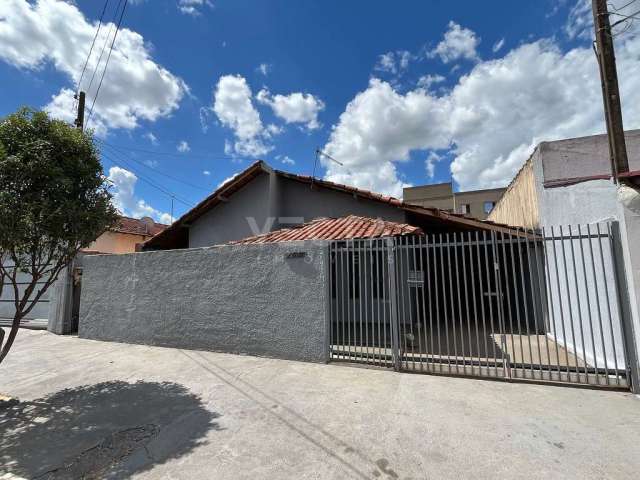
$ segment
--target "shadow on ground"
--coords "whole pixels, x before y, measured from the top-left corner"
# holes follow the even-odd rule
[[[69,479],[126,478],[136,472],[148,469],[154,465],[184,455],[203,443],[209,429],[220,430],[216,420],[218,413],[207,410],[201,399],[180,384],[170,383],[112,381],[62,390],[37,400],[0,405],[0,473],[11,473],[21,477],[39,479]]]

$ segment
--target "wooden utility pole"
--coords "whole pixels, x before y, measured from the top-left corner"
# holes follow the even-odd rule
[[[85,99],[85,92],[80,90],[78,100],[78,104],[77,117],[75,121],[75,124],[78,129],[82,130],[84,125],[84,121]]]
[[[608,137],[613,177],[617,184],[619,173],[629,172],[628,160],[625,141],[617,73],[613,41],[607,5],[607,0],[592,0],[592,8],[593,12],[596,42],[596,53],[598,60],[600,72]]]

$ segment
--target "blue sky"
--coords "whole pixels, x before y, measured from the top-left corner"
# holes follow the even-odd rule
[[[604,127],[597,72],[591,46],[589,1],[583,0],[491,1],[429,1],[379,2],[367,1],[139,0],[129,3],[91,122],[103,147],[105,173],[111,177],[118,207],[127,215],[149,214],[166,222],[174,193],[174,217],[179,215],[222,182],[260,158],[281,169],[310,175],[313,169],[315,148],[320,147],[345,164],[340,166],[325,159],[318,165],[318,176],[399,196],[403,186],[448,181],[453,174],[458,189],[472,189],[506,184],[539,141],[602,132]],[[75,88],[104,4],[100,1],[5,0],[0,7],[0,79],[4,93],[0,98],[0,116],[26,105],[47,109],[54,115],[71,121],[73,106],[67,94]],[[638,54],[640,46],[633,28],[617,39],[626,128],[640,127]],[[110,26],[104,25],[83,81],[85,90]],[[111,22],[118,0],[110,0],[104,22]],[[88,90],[90,106],[100,75]]]

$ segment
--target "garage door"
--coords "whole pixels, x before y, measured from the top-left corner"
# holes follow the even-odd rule
[[[22,326],[36,328],[47,328],[49,310],[50,306],[50,296],[55,289],[50,288],[41,298],[25,318],[21,322]],[[0,296],[0,326],[10,326],[12,322],[15,312],[14,300],[15,299],[13,286],[5,284],[2,294]],[[31,279],[30,275],[23,273],[18,273],[17,278],[20,296],[30,283]],[[38,281],[38,287],[42,283]],[[9,269],[14,269],[10,265]]]

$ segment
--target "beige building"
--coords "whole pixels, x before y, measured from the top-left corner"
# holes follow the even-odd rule
[[[432,207],[467,215],[480,219],[485,219],[499,200],[506,189],[502,188],[480,190],[461,192],[454,192],[452,186],[451,182],[437,184],[427,185],[405,188],[403,191],[403,199],[405,202],[426,207]]]
[[[132,253],[137,250],[136,246],[141,244],[163,230],[167,228],[167,225],[156,223],[151,217],[144,217],[140,219],[125,217],[121,217],[117,225],[106,231],[95,240],[88,248],[84,249],[84,253],[108,253],[115,254]]]

